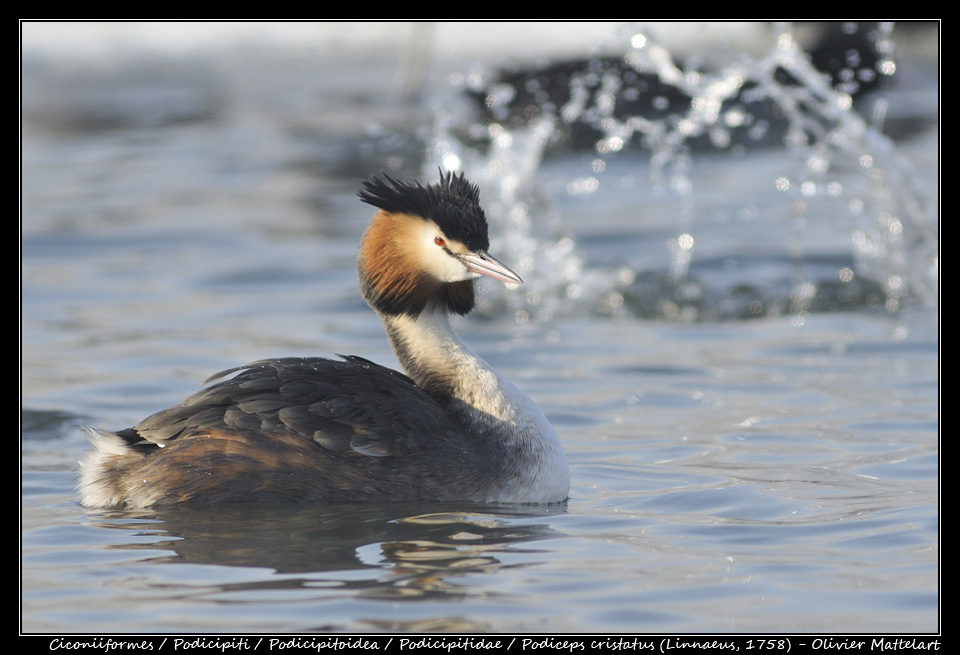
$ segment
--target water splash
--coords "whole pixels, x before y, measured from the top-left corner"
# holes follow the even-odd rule
[[[489,218],[497,224],[495,250],[514,264],[528,283],[514,291],[486,290],[480,310],[512,313],[518,321],[547,320],[560,315],[629,313],[686,320],[697,320],[883,306],[893,312],[907,302],[935,303],[938,275],[936,216],[914,172],[890,140],[855,111],[849,89],[895,71],[891,25],[879,25],[870,33],[878,58],[868,65],[848,53],[849,66],[830,78],[817,69],[798,44],[790,25],[775,25],[768,50],[759,54],[739,53],[714,70],[679,63],[671,52],[642,28],[633,25],[620,54],[549,65],[536,71],[498,74],[476,69],[455,79],[455,91],[481,100],[485,116],[463,120],[468,113],[445,98],[438,104],[427,160],[448,170],[466,170],[481,187]],[[557,185],[569,197],[598,197],[615,185],[606,173],[611,165],[634,167],[633,184],[668,201],[674,233],[663,245],[669,264],[662,270],[634,260],[618,265],[590,264],[575,240],[563,230],[555,199],[541,181],[546,156],[580,152],[589,147],[588,170]],[[700,171],[700,162],[719,153],[734,156],[762,148],[775,155],[762,180],[726,187],[726,196],[760,189],[762,219],[787,231],[760,243],[742,243],[722,256],[750,260],[752,250],[785,248],[778,263],[791,269],[770,275],[755,266],[746,280],[724,283],[710,273],[708,247],[717,240],[708,185]],[[830,242],[830,256],[820,257],[817,250]],[[648,202],[646,194],[633,202]]]

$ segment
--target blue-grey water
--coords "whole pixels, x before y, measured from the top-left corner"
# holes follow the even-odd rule
[[[25,24],[22,87],[21,347],[21,630],[32,633],[251,632],[935,632],[939,630],[939,139],[936,29],[881,28],[897,70],[888,86],[851,104],[814,75],[789,26],[753,26],[764,38],[700,41],[696,25],[679,41],[657,36],[659,26],[322,24],[280,25],[219,27]],[[527,280],[514,290],[483,281],[480,308],[456,325],[465,341],[542,405],[565,445],[573,478],[568,504],[544,508],[470,505],[232,506],[109,511],[81,508],[74,490],[77,462],[89,447],[77,424],[122,428],[185,397],[215,371],[265,357],[349,353],[397,366],[377,319],[359,297],[354,268],[357,244],[370,212],[355,196],[361,179],[379,170],[431,182],[439,166],[463,170],[481,186],[496,254]],[[498,66],[596,54],[602,50],[664,76],[681,56],[693,57],[679,83],[699,101],[674,113],[630,120],[604,113],[612,94],[585,106],[572,100],[529,126],[481,116],[481,107],[497,110],[514,92],[489,80]],[[710,103],[747,80],[778,109],[762,120],[734,107],[712,116]],[[555,143],[565,121],[590,120],[602,139],[590,149]],[[784,130],[773,142],[730,144],[726,128],[746,122],[760,135]],[[785,83],[770,71],[777,62],[801,82]],[[694,145],[706,133],[715,148]]]

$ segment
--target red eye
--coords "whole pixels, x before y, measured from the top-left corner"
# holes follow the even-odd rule
[[[439,236],[436,236],[434,240],[436,245],[441,246],[441,247],[445,246],[445,241],[443,237]]]

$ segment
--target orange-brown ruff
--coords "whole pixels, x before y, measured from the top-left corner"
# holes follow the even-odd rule
[[[393,348],[409,377],[358,357],[269,359],[219,373],[205,387],[176,406],[154,414],[134,427],[115,432],[86,427],[94,448],[81,464],[79,489],[85,506],[136,507],[184,502],[295,502],[464,500],[487,502],[551,503],[566,500],[569,478],[565,455],[555,433],[536,404],[471,351],[449,327],[449,313],[467,314],[474,306],[474,278],[484,275],[519,285],[520,278],[488,254],[487,225],[476,186],[449,172],[434,186],[398,182],[386,176],[366,181],[359,198],[378,209],[361,243],[358,270],[364,298],[380,315]]]

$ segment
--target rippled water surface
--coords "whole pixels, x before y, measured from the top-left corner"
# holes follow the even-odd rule
[[[487,108],[505,91],[482,77],[504,62],[494,53],[521,27],[488,26],[486,53],[458,25],[398,33],[365,26],[380,48],[362,47],[363,27],[345,25],[288,41],[154,48],[117,38],[115,48],[62,57],[51,25],[25,30],[22,172],[22,414],[21,419],[22,629],[27,632],[273,632],[318,631],[590,632],[931,632],[939,630],[939,389],[936,53],[907,49],[916,34],[903,31],[897,84],[855,106],[809,100],[809,141],[709,149],[671,146],[679,122],[663,116],[602,126],[641,126],[648,149],[585,149],[555,143],[557,124],[485,123],[465,91],[488,88]],[[121,428],[182,399],[212,372],[264,357],[351,353],[396,366],[377,319],[359,298],[353,261],[369,212],[355,197],[361,178],[380,170],[427,181],[453,162],[480,183],[497,255],[523,275],[527,284],[510,291],[484,281],[479,311],[456,325],[475,350],[539,402],[560,435],[572,467],[569,503],[549,508],[450,504],[183,508],[125,511],[85,510],[74,493],[76,462],[89,447],[77,424]],[[779,88],[760,71],[774,52],[799,76],[805,63],[781,43],[747,56],[740,78],[726,68],[716,80],[757,79],[769,93]],[[602,41],[591,27],[581,57],[602,46],[647,55],[617,27]],[[879,97],[888,125],[910,126],[892,139],[871,130]],[[552,37],[531,25],[545,45],[570,39],[560,24]],[[433,42],[425,54],[410,43]]]

